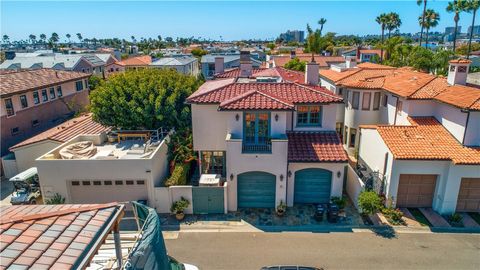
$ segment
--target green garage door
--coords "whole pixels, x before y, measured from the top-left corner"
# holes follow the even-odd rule
[[[322,169],[315,169],[305,169],[295,172],[294,197],[294,203],[327,203],[330,201],[331,183],[332,174],[330,171]]]
[[[238,175],[237,196],[239,208],[275,208],[275,198],[276,180],[275,175],[263,172],[249,172]]]

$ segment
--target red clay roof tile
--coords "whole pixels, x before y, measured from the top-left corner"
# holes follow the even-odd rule
[[[337,133],[332,131],[327,131],[323,132],[287,132],[288,140],[288,158],[289,162],[347,162],[348,158]]]

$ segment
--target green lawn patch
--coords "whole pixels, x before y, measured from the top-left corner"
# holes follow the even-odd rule
[[[432,225],[428,220],[421,212],[419,209],[415,208],[408,208],[409,211],[413,216],[416,220],[418,222],[423,226],[427,226],[431,227]]]
[[[480,213],[476,212],[469,212],[468,215],[470,215],[471,218],[475,220],[476,223],[480,225]]]

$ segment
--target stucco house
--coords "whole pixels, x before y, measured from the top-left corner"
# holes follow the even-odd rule
[[[343,122],[337,114],[337,130],[342,133],[344,145],[351,153],[358,152],[358,164],[363,174],[372,178],[379,190],[393,200],[398,207],[431,207],[441,213],[451,213],[455,211],[480,211],[480,153],[477,148],[480,144],[480,90],[466,82],[470,61],[461,59],[451,61],[447,78],[440,77],[416,71],[408,67],[396,68],[368,63],[356,64],[347,60],[347,64],[320,72],[321,84],[333,92],[344,96],[345,106]]]
[[[202,74],[205,79],[214,79],[215,74],[219,74],[224,72],[224,70],[235,68],[238,68],[240,65],[240,54],[236,53],[213,53],[202,56],[200,63],[201,63],[201,70]],[[259,68],[263,63],[259,60],[255,59],[249,54],[250,59],[254,68]]]
[[[191,104],[192,114],[194,150],[199,152],[200,170],[202,174],[220,174],[228,183],[228,211],[235,211],[239,208],[250,207],[276,207],[282,202],[290,206],[296,203],[327,203],[332,196],[340,196],[342,192],[344,169],[347,163],[347,157],[335,129],[335,119],[337,104],[342,102],[342,98],[323,88],[318,86],[318,64],[309,63],[305,74],[280,68],[254,69],[249,55],[245,52],[240,60],[240,67],[217,75],[216,79],[206,82],[193,94],[186,101]]]
[[[182,55],[180,56],[164,57],[157,59],[150,64],[150,68],[167,68],[174,69],[178,72],[187,75],[198,76],[199,72],[199,66],[197,58],[190,56]]]

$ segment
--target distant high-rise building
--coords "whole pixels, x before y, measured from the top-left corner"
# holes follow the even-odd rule
[[[480,25],[475,25],[473,28],[473,35],[480,35]],[[470,25],[468,29],[468,34],[472,33],[471,32],[472,27]]]
[[[288,30],[287,32],[280,34],[280,39],[281,39],[286,42],[292,42],[290,41],[300,42],[304,42],[304,31],[297,30],[293,30],[293,31]]]
[[[453,34],[455,31],[455,27],[446,27],[445,30],[445,35]],[[461,33],[461,26],[458,26],[457,29],[457,34]]]

